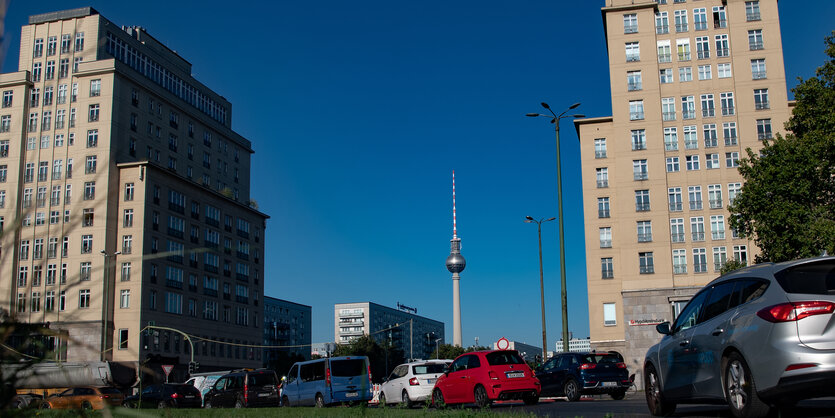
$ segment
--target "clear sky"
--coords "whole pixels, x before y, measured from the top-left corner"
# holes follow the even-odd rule
[[[6,19],[4,72],[17,71],[20,28],[30,15],[91,5],[116,25],[139,25],[193,64],[193,76],[232,102],[232,128],[253,142],[252,192],[262,211],[267,213],[265,295],[313,306],[313,342],[333,341],[334,303],[370,301],[395,308],[397,302],[418,308],[418,314],[446,323],[447,343],[452,341],[452,282],[444,266],[452,234],[451,172],[455,168],[459,235],[467,265],[461,276],[463,343],[487,345],[501,337],[541,345],[538,262],[536,225],[522,223],[526,215],[545,218],[557,215],[554,130],[546,118],[525,118],[525,113],[543,111],[538,104],[545,100],[558,112],[575,102],[583,102],[577,111],[592,117],[611,115],[607,53],[600,10],[604,0],[548,1],[277,1],[273,2],[12,0]],[[572,122],[561,124],[569,327],[576,338],[589,336],[579,150]],[[834,28],[835,0],[784,1],[779,2],[787,76],[790,88],[824,62],[823,39]],[[557,222],[542,225],[548,341],[551,350],[561,332]]]

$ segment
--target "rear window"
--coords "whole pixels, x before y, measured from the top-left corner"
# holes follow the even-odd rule
[[[824,261],[804,264],[782,270],[775,275],[780,286],[788,293],[801,294],[830,295],[835,295],[835,261],[831,260]]]
[[[586,363],[602,364],[611,363],[618,363],[623,361],[619,355],[611,353],[605,354],[590,354],[583,357],[583,362]]]
[[[443,373],[445,365],[441,363],[435,363],[429,364],[417,365],[413,366],[413,374],[417,375],[424,374]]]
[[[253,373],[249,375],[249,380],[248,384],[251,386],[259,386],[276,385],[276,379],[274,373]]]
[[[516,351],[497,351],[486,354],[488,364],[492,366],[500,365],[515,364],[524,364],[524,360],[519,355]]]
[[[121,393],[118,389],[110,387],[103,387],[98,390],[103,394],[119,394]]]
[[[351,359],[347,360],[331,360],[331,375],[338,377],[347,377],[365,375],[366,373],[365,359]]]

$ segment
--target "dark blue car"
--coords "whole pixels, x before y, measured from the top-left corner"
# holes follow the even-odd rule
[[[608,394],[615,400],[623,399],[631,383],[626,366],[621,355],[615,352],[584,352],[582,353],[565,353],[556,355],[535,370],[536,376],[541,381],[541,392],[540,396],[567,397],[569,401],[578,401],[582,395],[591,394]]]

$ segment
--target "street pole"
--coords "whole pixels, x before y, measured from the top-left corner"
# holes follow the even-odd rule
[[[413,319],[410,319],[410,357],[409,361],[411,361],[414,359],[413,352]]]
[[[541,219],[537,221],[530,216],[526,216],[526,220],[523,222],[530,223],[536,223],[538,232],[538,245],[539,255],[540,277],[541,309],[542,335],[542,358],[547,360],[547,346],[546,323],[545,307],[544,286],[544,280],[543,265],[542,252],[541,223],[555,220],[554,216],[548,219]]]
[[[551,123],[555,125],[556,148],[557,182],[558,206],[560,257],[561,289],[562,332],[563,348],[563,352],[568,352],[569,343],[568,338],[569,333],[568,328],[567,291],[566,285],[565,252],[563,202],[561,171],[560,137],[559,124],[560,120],[565,117],[570,117],[581,118],[586,116],[581,114],[565,115],[569,110],[575,109],[581,103],[574,103],[567,109],[557,116],[546,102],[542,102],[541,106],[550,112],[551,116],[534,113],[529,113],[525,116],[530,116],[534,117],[539,116],[552,117]]]

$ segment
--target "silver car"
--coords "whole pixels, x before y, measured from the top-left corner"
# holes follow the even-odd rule
[[[782,263],[765,263],[741,269],[715,279],[694,296],[671,325],[666,321],[655,328],[664,335],[660,342],[649,349],[645,357],[644,374],[647,405],[654,416],[672,415],[678,403],[727,403],[735,417],[765,417],[772,407],[792,405],[802,399],[835,395],[835,301],[835,257],[822,257]]]

